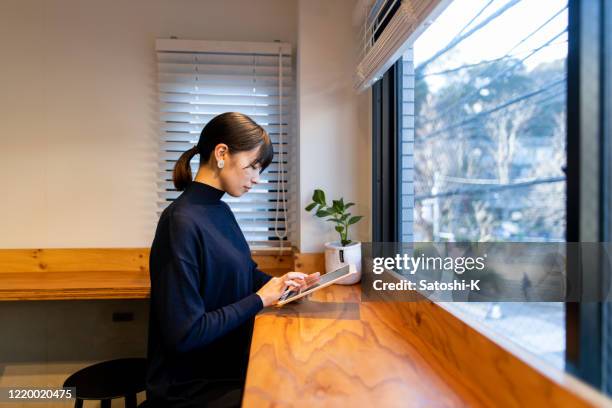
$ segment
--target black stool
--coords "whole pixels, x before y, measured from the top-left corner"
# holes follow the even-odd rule
[[[110,408],[112,399],[119,398],[125,398],[125,408],[136,408],[136,393],[145,390],[146,368],[146,358],[127,358],[102,362],[84,368],[71,375],[64,383],[63,387],[76,387],[75,408],[82,408],[84,400],[101,400],[101,408]]]

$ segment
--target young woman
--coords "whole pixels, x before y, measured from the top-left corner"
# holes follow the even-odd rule
[[[202,130],[198,144],[181,155],[174,168],[173,181],[176,188],[183,193],[163,211],[159,220],[150,256],[151,300],[148,351],[147,399],[150,405],[168,407],[205,406],[239,406],[243,386],[254,317],[264,307],[274,304],[288,287],[305,287],[317,281],[318,274],[307,275],[299,272],[290,272],[279,278],[273,278],[260,271],[251,256],[249,247],[230,208],[221,198],[226,193],[235,197],[245,194],[259,179],[259,174],[272,162],[273,150],[270,138],[263,128],[246,115],[230,112],[215,117]],[[200,167],[193,182],[189,163],[195,154],[200,154]]]

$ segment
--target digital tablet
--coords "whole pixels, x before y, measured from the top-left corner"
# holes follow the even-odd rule
[[[284,293],[276,304],[276,306],[280,306],[300,298],[332,284],[342,278],[356,272],[351,270],[349,264],[326,274],[322,275],[317,283],[302,291],[294,290],[288,290]]]

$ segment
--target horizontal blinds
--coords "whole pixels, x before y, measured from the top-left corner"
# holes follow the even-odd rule
[[[374,2],[372,11],[367,13],[363,23],[361,42],[361,57],[355,73],[354,82],[354,87],[359,91],[365,90],[384,74],[402,55],[406,51],[418,34],[424,30],[426,20],[435,18],[449,2],[448,0],[387,0]]]
[[[172,170],[180,155],[197,143],[202,129],[215,115],[230,111],[237,111],[248,115],[266,129],[272,140],[275,153],[274,161],[261,176],[260,181],[250,192],[237,199],[226,194],[223,199],[231,208],[251,248],[255,250],[269,249],[274,250],[290,249],[295,226],[294,196],[295,150],[293,120],[294,92],[295,88],[290,43],[263,43],[175,40],[161,39],[156,42],[158,70],[159,122],[159,133],[161,141],[160,164],[157,187],[159,196],[158,209],[159,213],[181,194],[172,184]],[[193,175],[197,173],[200,158],[197,154],[191,162]]]

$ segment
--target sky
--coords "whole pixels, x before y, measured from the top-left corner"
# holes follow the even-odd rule
[[[427,73],[433,73],[464,65],[497,58],[510,54],[516,55],[519,59],[528,56],[531,51],[543,45],[566,29],[567,25],[567,0],[522,0],[466,39],[428,66]],[[428,59],[454,39],[461,31],[483,8],[487,3],[491,2],[482,14],[464,30],[464,33],[511,0],[454,0],[416,40],[414,44],[414,61],[416,66]],[[567,33],[563,33],[552,41],[550,45],[538,51],[524,61],[528,70],[544,62],[565,58],[567,54]],[[427,76],[428,83],[434,90],[444,85],[444,75]],[[564,10],[528,39],[517,47],[518,43],[561,10]]]

